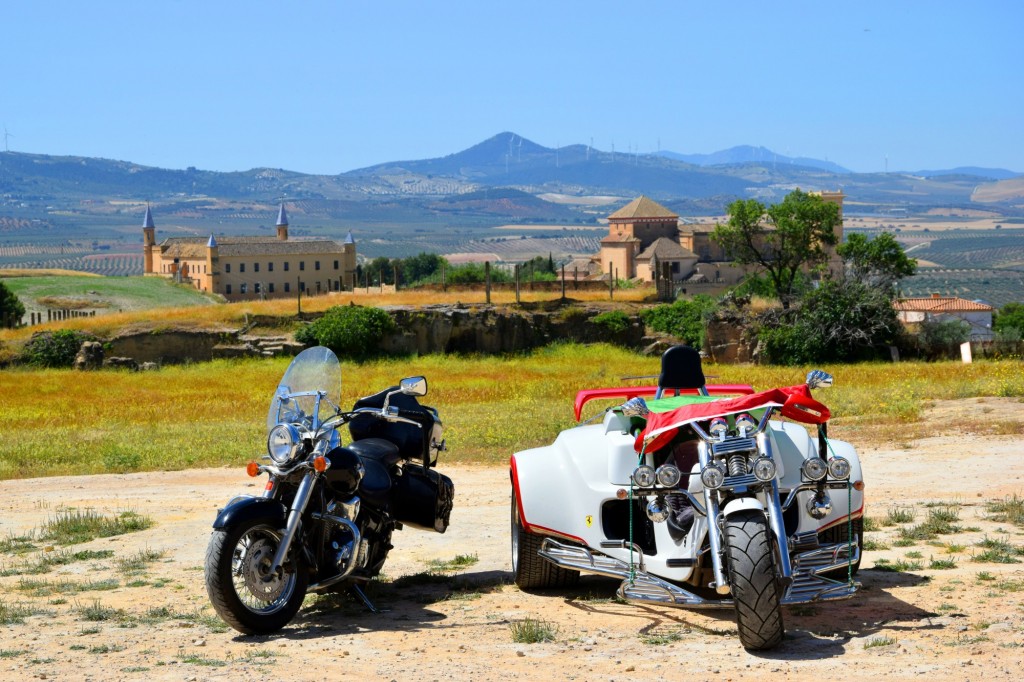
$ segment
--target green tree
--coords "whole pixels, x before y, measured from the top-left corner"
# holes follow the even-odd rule
[[[371,284],[394,284],[394,266],[391,260],[386,257],[381,256],[370,261],[366,266],[366,273],[368,274]]]
[[[1024,303],[1011,302],[1004,305],[999,311],[993,323],[993,327],[995,331],[1003,335],[1012,334],[1012,330],[1016,330],[1019,335],[1024,336]]]
[[[25,313],[24,306],[16,295],[2,282],[0,282],[0,327],[14,327],[18,325]]]
[[[402,260],[400,266],[401,277],[406,285],[412,285],[430,280],[439,274],[442,266],[447,265],[447,261],[441,256],[436,254],[424,252]]]
[[[816,362],[868,360],[879,355],[881,349],[896,342],[900,331],[900,324],[887,291],[858,280],[841,281],[829,278],[803,296],[798,307],[767,323],[760,330],[759,335],[769,362],[781,364],[803,364]]]
[[[704,295],[696,295],[690,300],[680,299],[671,304],[660,305],[640,312],[641,320],[653,330],[673,335],[694,347],[702,348],[704,340],[707,320],[718,305],[711,297]]]
[[[296,340],[309,345],[318,344],[328,347],[340,356],[361,359],[379,354],[379,345],[385,334],[394,329],[394,322],[386,312],[378,308],[351,305],[330,307],[321,318],[297,331],[295,335]]]
[[[820,196],[794,190],[780,203],[767,207],[755,200],[736,200],[728,208],[729,221],[724,225],[718,224],[711,236],[736,263],[743,265],[757,265],[763,268],[779,296],[784,308],[788,308],[795,295],[795,283],[801,270],[824,264],[829,256],[825,248],[836,243],[835,227],[839,224],[839,210],[837,205],[823,200]]]
[[[890,233],[882,233],[870,240],[863,234],[855,233],[847,236],[847,241],[837,247],[837,252],[842,258],[849,275],[856,279],[878,286],[891,287],[900,279],[911,276],[916,272],[917,264],[916,260],[908,257],[901,246]]]

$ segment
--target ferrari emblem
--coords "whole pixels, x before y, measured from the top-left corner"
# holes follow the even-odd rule
[[[585,518],[585,523],[588,528],[592,526],[593,522],[593,516],[588,514]]]

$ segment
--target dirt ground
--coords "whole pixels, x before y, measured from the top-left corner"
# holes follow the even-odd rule
[[[985,538],[1006,541],[1024,558],[1024,529],[992,519],[988,503],[1024,493],[1024,442],[1018,437],[943,436],[910,442],[903,448],[862,449],[869,517],[878,522],[858,577],[864,590],[849,601],[785,610],[786,638],[777,651],[752,655],[739,646],[731,611],[696,611],[614,602],[615,581],[590,576],[571,592],[526,595],[511,584],[508,529],[509,487],[504,467],[442,466],[456,483],[456,506],[449,531],[443,535],[408,529],[399,532],[385,571],[387,580],[371,586],[370,595],[381,611],[375,615],[345,596],[311,598],[292,624],[274,636],[246,637],[221,626],[209,606],[202,578],[203,557],[215,513],[232,495],[261,489],[239,469],[55,478],[0,482],[0,540],[25,535],[67,507],[114,514],[129,510],[151,517],[156,525],[143,531],[73,546],[71,551],[93,550],[93,557],[60,565],[43,574],[26,572],[46,551],[0,555],[0,680],[311,680],[668,679],[844,679],[854,674],[863,679],[1017,680],[1024,660],[1024,563],[979,562]],[[903,547],[894,545],[898,527],[881,524],[895,504],[916,514],[906,527],[923,522],[932,509],[953,509],[961,532]],[[1024,420],[1021,401],[993,398],[937,405],[929,414],[935,422],[963,417]],[[514,643],[511,626],[531,617],[558,629],[554,642],[535,644]],[[448,562],[461,555],[475,556],[475,564],[443,574],[430,573],[431,561]],[[134,572],[125,569],[124,561],[147,554],[160,556]]]

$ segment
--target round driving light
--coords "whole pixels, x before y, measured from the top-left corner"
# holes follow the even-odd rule
[[[681,479],[681,471],[675,466],[670,464],[666,464],[659,467],[656,472],[656,476],[658,484],[664,487],[672,488],[677,486]]]
[[[735,425],[738,430],[748,433],[756,429],[757,423],[749,413],[740,413],[735,419]]]
[[[827,466],[825,461],[816,456],[808,458],[804,461],[801,467],[802,472],[805,478],[812,481],[818,481],[824,478],[827,473]]]
[[[297,429],[289,424],[279,424],[272,429],[268,437],[268,441],[267,445],[268,453],[273,461],[278,464],[286,464],[292,457],[295,446],[300,442],[300,437]]]
[[[777,469],[774,461],[767,457],[758,457],[754,462],[752,467],[754,476],[760,481],[765,482],[769,481],[775,478]]]
[[[715,464],[711,464],[701,472],[701,481],[705,488],[712,489],[717,489],[723,485],[725,478],[725,472],[721,467]]]
[[[663,499],[659,497],[649,502],[646,509],[646,513],[648,517],[652,522],[659,523],[664,522],[668,517],[670,511]]]
[[[728,423],[723,417],[717,417],[712,419],[709,426],[709,433],[714,436],[720,438],[724,437],[728,430]]]
[[[835,457],[828,462],[828,471],[830,476],[835,479],[844,480],[850,476],[851,470],[851,465],[847,459],[840,457]]]
[[[633,473],[632,477],[634,482],[638,487],[645,488],[653,487],[656,480],[656,473],[653,467],[646,465],[640,465]]]

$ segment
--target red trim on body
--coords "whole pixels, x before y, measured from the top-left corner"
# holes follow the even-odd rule
[[[586,541],[579,537],[549,528],[530,523],[526,520],[524,507],[523,506],[515,457],[510,457],[510,474],[513,491],[517,501],[517,507],[521,526],[529,533],[545,535],[554,535],[577,543],[586,547]]]
[[[862,505],[858,510],[851,512],[848,516],[837,520],[818,528],[818,532],[820,532],[828,529],[848,522],[848,517],[855,519],[863,517],[864,506]]]
[[[646,386],[644,387],[622,387],[591,389],[584,389],[577,393],[574,404],[574,413],[576,421],[580,420],[583,406],[590,400],[619,398],[627,400],[637,397],[656,396],[658,386]],[[705,388],[710,395],[746,395],[754,392],[751,385],[706,385]],[[678,389],[680,395],[700,395],[698,389]],[[667,394],[670,390],[673,394],[677,389],[666,389]]]

